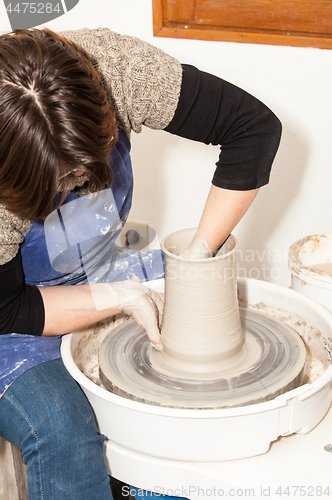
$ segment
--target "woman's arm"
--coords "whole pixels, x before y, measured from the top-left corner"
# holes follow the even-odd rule
[[[122,282],[104,283],[87,285],[65,286],[54,286],[38,288],[44,301],[45,316],[45,323],[42,335],[49,336],[64,334],[122,312],[131,316],[141,328],[145,329],[149,339],[154,346],[160,350],[161,346],[159,327],[159,322],[161,318],[163,302],[160,295],[152,290],[132,280],[127,280]]]
[[[95,303],[90,285],[85,285],[67,286],[61,285],[59,286],[52,286],[39,288],[43,301],[45,313],[45,321],[42,335],[49,336],[65,334],[119,313],[120,311],[115,303],[107,305],[103,308],[98,309]]]
[[[199,257],[208,256],[219,248],[246,212],[255,198],[260,187],[268,183],[273,161],[279,145],[281,133],[281,123],[271,110],[257,99],[241,89],[215,76],[200,71],[192,66],[183,65],[183,74],[180,98],[174,117],[165,130],[173,134],[197,141],[220,146],[220,152],[210,192],[198,227],[197,237],[201,240],[194,242],[193,246]]]
[[[89,285],[37,287],[25,284],[21,255],[20,251],[12,260],[0,267],[0,334],[15,333],[50,336],[63,334],[91,324],[121,312],[132,316],[140,327],[145,329],[150,340],[157,349],[161,349],[159,326],[163,305],[160,295],[138,283],[130,280],[108,284],[95,284]]]
[[[220,247],[249,208],[260,189],[256,189],[247,191],[236,191],[220,188],[212,185],[209,193],[197,231],[197,237],[205,241],[209,249],[214,252]]]

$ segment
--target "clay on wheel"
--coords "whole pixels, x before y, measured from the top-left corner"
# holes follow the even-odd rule
[[[99,372],[103,385],[113,393],[135,401],[160,406],[184,408],[222,408],[242,406],[270,400],[299,386],[304,378],[306,350],[302,340],[296,332],[283,322],[257,311],[240,308],[242,326],[247,338],[243,355],[231,368],[229,366],[213,380],[195,380],[168,376],[156,370],[150,362],[150,344],[144,331],[138,327],[133,319],[123,323],[107,336],[101,345],[99,357]],[[252,362],[252,352],[256,353]]]

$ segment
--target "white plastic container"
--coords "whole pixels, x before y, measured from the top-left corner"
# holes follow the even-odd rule
[[[295,242],[290,248],[289,253],[289,266],[291,273],[291,288],[315,300],[324,306],[332,313],[332,233],[319,234],[308,236]],[[326,267],[330,267],[329,272],[319,269],[323,263]]]
[[[295,433],[307,433],[316,426],[326,413],[331,403],[332,392],[332,366],[327,363],[327,355],[322,345],[324,340],[332,336],[332,315],[322,306],[301,294],[283,287],[262,281],[247,279],[238,279],[239,298],[241,307],[255,306],[260,309],[271,306],[287,312],[295,325],[301,323],[309,332],[315,332],[319,353],[326,361],[321,375],[315,380],[267,402],[231,409],[204,410],[178,409],[154,406],[132,401],[113,394],[89,380],[78,368],[75,362],[75,351],[80,339],[80,333],[64,335],[61,348],[62,358],[68,370],[81,386],[93,407],[100,430],[108,437],[110,446],[113,451],[120,447],[140,456],[147,456],[178,461],[203,462],[221,461],[249,457],[265,453],[270,448],[270,443],[280,436]]]

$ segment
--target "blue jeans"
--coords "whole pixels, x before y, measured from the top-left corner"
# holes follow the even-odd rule
[[[103,456],[103,436],[98,435],[94,415],[87,398],[77,383],[70,375],[59,358],[53,361],[45,362],[32,368],[19,377],[7,390],[0,400],[0,435],[21,449],[24,462],[27,466],[29,500],[112,500],[109,478]]]

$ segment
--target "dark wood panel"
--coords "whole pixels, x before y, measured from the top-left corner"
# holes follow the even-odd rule
[[[196,0],[195,20],[195,24],[231,27],[256,28],[298,32],[321,33],[332,33],[332,1],[302,0],[201,0]]]
[[[182,22],[186,23],[191,22],[195,22],[195,4],[194,0],[167,0],[165,3],[164,14],[165,12],[165,18],[171,21],[176,22]]]

